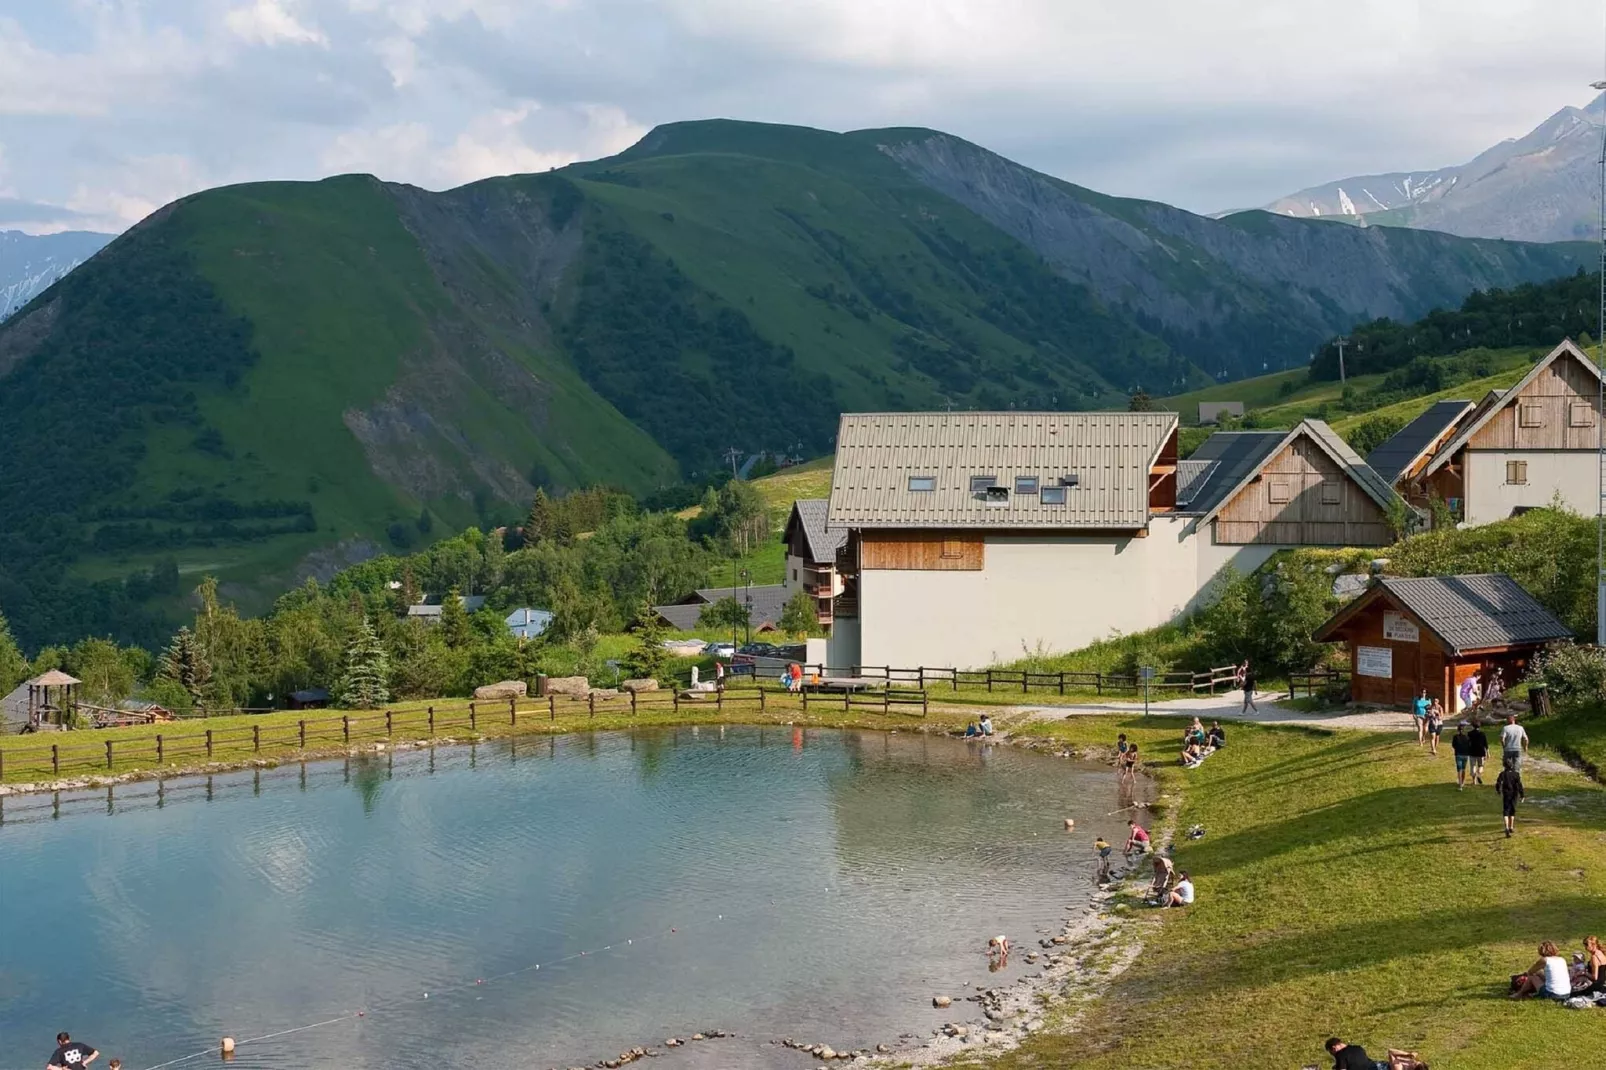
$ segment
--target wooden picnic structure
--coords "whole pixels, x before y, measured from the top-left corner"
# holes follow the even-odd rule
[[[75,689],[81,685],[82,681],[60,670],[52,669],[27,682],[27,721],[23,732],[58,730],[69,725],[75,700]]]

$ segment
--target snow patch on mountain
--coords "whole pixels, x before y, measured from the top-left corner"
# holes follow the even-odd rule
[[[102,248],[112,239],[112,235],[89,232],[68,232],[38,236],[12,231],[0,231],[0,320],[4,320]]]

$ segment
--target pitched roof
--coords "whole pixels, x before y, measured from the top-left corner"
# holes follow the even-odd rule
[[[703,609],[717,601],[733,597],[745,604],[750,594],[749,624],[754,628],[778,624],[788,593],[783,584],[744,587],[700,589],[695,592],[700,601],[653,607],[655,612],[677,630],[693,630],[698,626]]]
[[[1382,508],[1387,510],[1398,497],[1390,484],[1381,477],[1325,422],[1317,419],[1306,419],[1286,434],[1252,466],[1244,467],[1239,478],[1218,495],[1212,490],[1213,503],[1207,509],[1191,505],[1186,512],[1200,514],[1201,524],[1212,517],[1256,475],[1267,459],[1274,456],[1300,437],[1307,437],[1321,449]]]
[[[1179,463],[1177,498],[1177,512],[1184,515],[1207,513],[1215,508],[1245,477],[1257,471],[1285,440],[1286,434],[1280,431],[1215,432],[1187,459]]]
[[[1139,529],[1148,522],[1149,472],[1177,425],[1177,414],[1148,412],[927,412],[843,414],[839,429],[827,523],[834,528]],[[1065,504],[1044,504],[1039,493],[1015,493],[1016,479],[1037,478],[1039,487],[1066,487]],[[1001,491],[992,496],[971,490],[975,477],[990,477]],[[933,490],[910,490],[911,478],[930,478]]]
[[[1564,356],[1573,358],[1597,378],[1606,378],[1599,367],[1569,339],[1565,339],[1535,365],[1517,384],[1499,394],[1497,398],[1488,395],[1473,418],[1467,421],[1454,438],[1441,449],[1426,468],[1424,474],[1432,473],[1444,465],[1469,442],[1471,438],[1489,422],[1495,414],[1518,397],[1545,368]]]
[[[1383,478],[1393,485],[1425,456],[1434,443],[1475,407],[1473,402],[1464,400],[1447,400],[1437,402],[1391,437],[1368,454],[1366,462]]]
[[[59,670],[53,669],[27,682],[35,686],[54,687],[80,684],[82,681]]]
[[[1386,595],[1420,621],[1453,655],[1475,650],[1513,646],[1530,646],[1573,637],[1573,633],[1509,576],[1499,573],[1381,579],[1317,630],[1313,638],[1323,641],[1365,606]]]
[[[835,563],[837,551],[847,543],[848,531],[844,528],[829,528],[827,524],[829,499],[800,499],[794,501],[792,513],[788,520],[784,537],[789,541],[795,525],[800,526],[811,563]]]

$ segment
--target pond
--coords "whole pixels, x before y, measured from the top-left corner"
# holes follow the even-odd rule
[[[1125,834],[1113,772],[1011,748],[915,734],[711,726],[485,743],[120,787],[112,791],[9,799],[0,813],[0,1045],[9,1065],[43,1065],[61,1028],[140,1070],[203,1051],[189,1066],[214,1063],[220,1036],[244,1040],[231,1064],[243,1070],[334,1066],[391,1070],[588,1065],[632,1047],[719,1029],[737,1035],[686,1046],[654,1061],[658,1067],[813,1066],[809,1057],[774,1046],[784,1036],[850,1050],[923,1034],[975,1007],[933,1010],[931,996],[1019,977],[1022,958],[990,977],[984,947],[996,932],[1030,944],[1090,890],[1094,834]]]

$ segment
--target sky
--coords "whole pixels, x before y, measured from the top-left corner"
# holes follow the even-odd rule
[[[620,151],[658,123],[716,116],[844,129],[924,125],[960,135],[1035,168],[1107,193],[1158,199],[1200,212],[1261,205],[1300,188],[1357,174],[1458,164],[1502,139],[1521,135],[1563,106],[1586,104],[1603,73],[1603,0],[721,0],[0,0],[0,229],[119,231],[176,197],[221,184],[362,172],[438,190],[495,174],[543,170]]]

